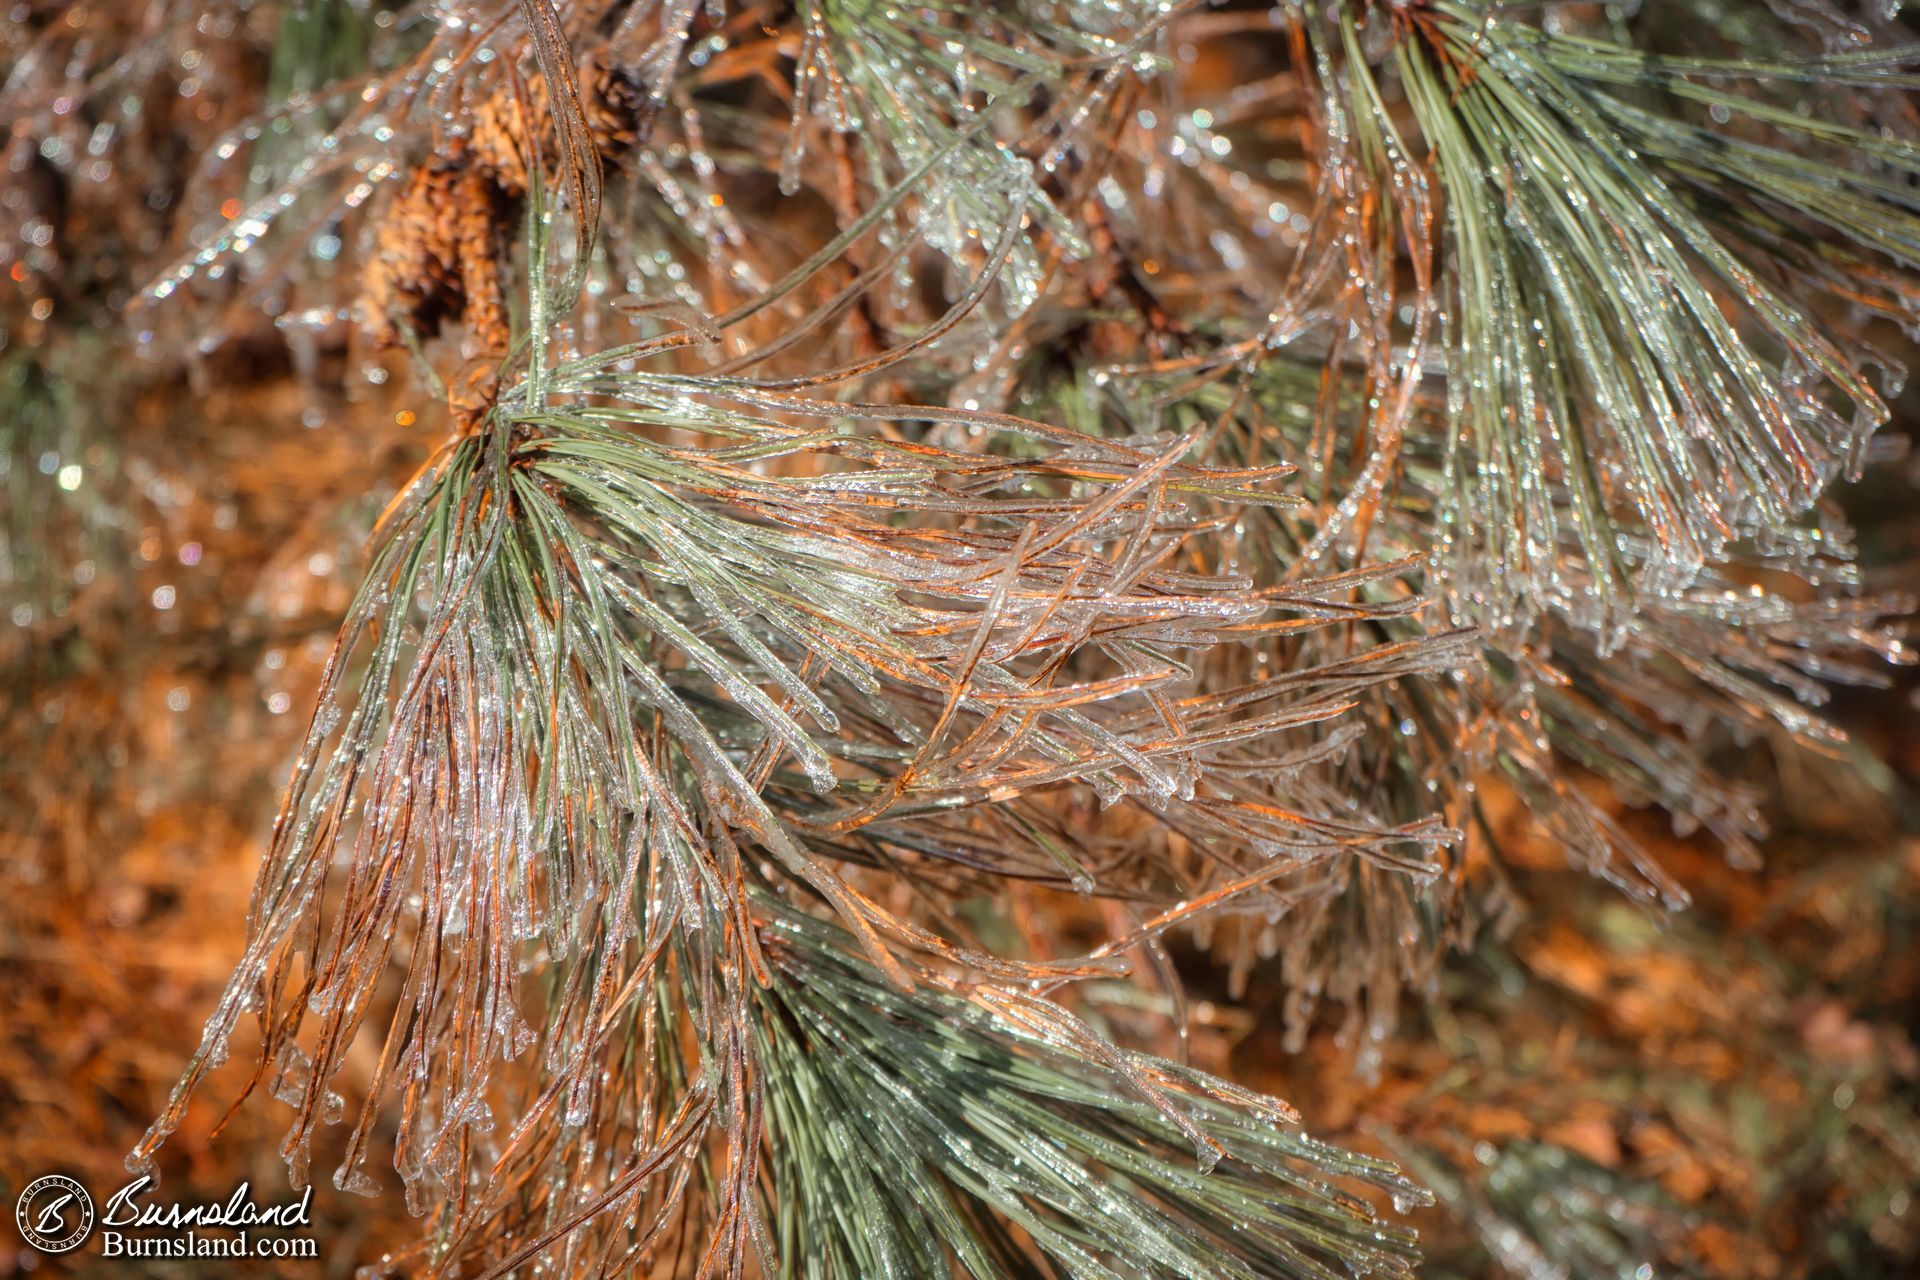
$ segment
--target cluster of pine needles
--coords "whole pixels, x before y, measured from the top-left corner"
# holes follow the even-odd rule
[[[1414,1275],[1437,1194],[1436,1266],[1578,1276],[1745,1266],[1729,1222],[1763,1219],[1787,1193],[1739,1181],[1739,1159],[1795,1154],[1829,1172],[1817,1235],[1758,1232],[1774,1270],[1914,1255],[1917,1060],[1897,1024],[1915,975],[1803,952],[1833,903],[1881,903],[1867,955],[1908,937],[1917,868],[1889,830],[1800,902],[1757,877],[1781,780],[1857,791],[1858,812],[1887,811],[1892,774],[1821,711],[1837,686],[1893,704],[1908,598],[1864,570],[1840,496],[1900,463],[1885,434],[1920,309],[1920,52],[1887,15],[1824,0],[1681,0],[1647,7],[1410,0],[1027,0],[958,4],[322,0],[211,10],[151,0],[123,14],[35,3],[4,46],[4,435],[8,859],[40,899],[115,919],[98,841],[152,841],[153,817],[189,791],[230,827],[283,769],[230,974],[130,1170],[210,1140],[203,1084],[291,1107],[277,1150],[297,1184],[400,1199],[417,1221],[372,1268],[407,1275],[1309,1277]],[[1805,1122],[1746,1151],[1689,1088],[1736,1079]],[[273,457],[183,407],[220,400],[223,419],[283,415]],[[8,927],[24,966],[59,963],[85,940],[38,929]],[[175,585],[216,547],[246,591]],[[192,733],[260,743],[182,773]],[[1764,1013],[1750,1023],[1700,991],[1738,978]],[[1877,984],[1868,1009],[1790,994]],[[152,727],[119,724],[142,679]],[[1650,807],[1695,843],[1648,835]]]

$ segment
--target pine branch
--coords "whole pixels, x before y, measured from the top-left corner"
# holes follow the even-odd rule
[[[316,1134],[345,1118],[355,1042],[380,1043],[334,1182],[366,1193],[377,1118],[398,1111],[394,1166],[429,1230],[403,1270],[831,1274],[1319,1275],[1409,1269],[1413,1241],[1333,1181],[1413,1193],[1391,1169],[1277,1129],[1274,1103],[1107,1040],[1074,1015],[1071,985],[1148,959],[1181,1003],[1165,939],[1193,936],[1245,981],[1276,954],[1296,1047],[1328,1000],[1370,1069],[1406,991],[1430,990],[1442,955],[1508,909],[1499,860],[1467,857],[1483,784],[1517,795],[1570,860],[1651,906],[1682,906],[1687,892],[1585,788],[1585,770],[1756,857],[1761,807],[1715,758],[1722,730],[1832,751],[1842,739],[1813,713],[1834,681],[1878,682],[1908,598],[1863,591],[1828,489],[1868,464],[1900,377],[1866,323],[1915,321],[1916,147],[1889,124],[1920,55],[1823,6],[1741,6],[1726,50],[1682,22],[1439,0],[1280,5],[1271,15],[1153,5],[877,6],[857,0],[719,7],[528,1],[467,15],[411,10],[373,32],[330,10],[285,26],[274,81],[296,97],[208,140],[179,251],[141,298],[145,317],[200,299],[229,320],[265,303],[283,329],[407,345],[447,396],[449,437],[395,500],[340,634],[255,890],[246,951],[181,1086],[132,1161],[150,1162],[251,1012],[265,1047],[252,1081],[296,1109],[283,1153],[302,1182]],[[989,946],[960,916],[1015,892],[1076,894],[1109,928],[1078,957]],[[1271,40],[1284,71],[1196,107],[1164,53],[1190,39]],[[171,45],[92,72],[73,101],[101,119],[178,60]],[[357,222],[373,199],[353,272],[300,266],[301,245]],[[47,94],[46,64],[85,61],[50,27],[8,89]],[[44,121],[43,157],[94,145]]]

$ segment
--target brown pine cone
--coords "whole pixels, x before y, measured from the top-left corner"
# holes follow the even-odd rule
[[[524,97],[502,83],[472,106],[470,131],[417,169],[405,189],[389,205],[376,235],[374,257],[364,274],[359,304],[363,332],[377,348],[398,344],[398,317],[425,335],[446,321],[465,321],[480,352],[505,352],[509,340],[503,285],[506,238],[520,200],[528,191],[529,119],[543,131],[541,151],[549,165],[556,154],[544,82],[537,77],[525,83]],[[632,73],[620,67],[602,68],[590,59],[583,71],[583,97],[589,130],[601,160],[613,161],[639,143],[650,120],[646,90]]]

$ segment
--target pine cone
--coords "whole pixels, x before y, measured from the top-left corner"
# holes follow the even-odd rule
[[[450,144],[447,153],[424,162],[391,206],[376,235],[375,254],[366,271],[359,304],[363,332],[377,348],[399,343],[396,315],[423,333],[435,332],[443,321],[465,321],[481,352],[505,352],[509,339],[502,281],[506,248],[496,228],[515,225],[513,205],[529,190],[528,163],[534,152],[527,121],[537,121],[544,134],[541,151],[549,163],[559,150],[552,140],[545,82],[535,77],[526,83],[524,98],[502,83],[472,105],[470,131]],[[601,160],[612,162],[638,144],[650,122],[648,97],[637,76],[622,67],[602,68],[589,59],[582,78],[588,127]]]

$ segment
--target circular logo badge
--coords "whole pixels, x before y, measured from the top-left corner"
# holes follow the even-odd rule
[[[24,1189],[16,1203],[16,1224],[26,1242],[42,1253],[59,1254],[73,1250],[85,1241],[95,1222],[94,1207],[89,1195],[79,1182],[63,1175],[47,1175],[34,1180]]]

